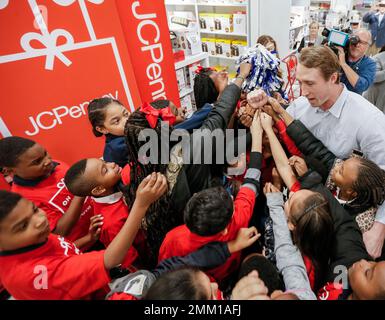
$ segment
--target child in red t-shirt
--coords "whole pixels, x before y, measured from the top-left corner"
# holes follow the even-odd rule
[[[119,184],[128,183],[130,176],[129,177],[130,168],[128,165],[123,169],[115,163],[108,163],[100,159],[92,158],[81,160],[74,164],[67,172],[65,176],[65,182],[69,190],[74,194],[78,196],[92,196],[94,211],[103,216],[103,224],[101,228],[100,241],[107,247],[119,232],[129,215],[129,209],[124,200],[122,192],[119,189]],[[138,257],[138,253],[135,247],[139,246],[143,247],[144,237],[140,229],[133,245],[130,249],[122,266],[126,268],[131,266]]]
[[[50,230],[54,233],[76,242],[79,248],[83,248],[92,244],[91,234],[89,234],[90,220],[94,213],[90,198],[75,197],[67,189],[64,182],[64,176],[68,168],[66,164],[58,161],[54,161],[44,148],[39,144],[31,140],[19,137],[8,137],[0,140],[0,166],[4,168],[13,175],[13,183],[11,191],[18,193],[36,204],[36,206],[45,211],[50,225]]]
[[[135,237],[141,222],[149,206],[161,196],[167,189],[167,179],[159,173],[155,173],[145,178],[138,188],[135,201],[130,214],[119,233],[105,250],[81,254],[75,245],[59,236],[50,234],[50,229],[47,217],[43,211],[28,200],[15,193],[0,190],[0,278],[7,291],[16,299],[90,299],[101,290],[105,295],[105,289],[110,280],[109,271],[122,263]],[[94,233],[101,232],[97,228]]]
[[[206,243],[213,241],[229,241],[235,238],[239,229],[247,227],[252,215],[256,196],[259,188],[260,170],[262,162],[262,128],[260,122],[259,113],[256,113],[251,127],[252,143],[249,166],[245,176],[244,182],[233,203],[230,194],[222,187],[218,187],[204,190],[194,195],[189,201],[186,206],[184,216],[185,225],[179,226],[168,232],[162,244],[159,254],[159,262],[173,256],[183,256],[195,250]],[[218,281],[222,281],[235,271],[240,264],[241,253],[234,253],[227,261],[224,265],[209,271],[208,274],[212,276]]]

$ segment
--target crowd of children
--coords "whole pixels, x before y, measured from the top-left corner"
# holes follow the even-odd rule
[[[0,167],[13,178],[11,191],[0,191],[0,287],[3,297],[17,299],[107,299],[111,300],[210,299],[299,299],[303,300],[348,299],[385,299],[385,263],[382,257],[374,261],[366,251],[362,234],[373,226],[377,209],[385,201],[385,173],[375,163],[356,154],[348,159],[339,159],[298,120],[293,119],[285,109],[287,104],[281,95],[270,97],[259,88],[246,95],[241,92],[243,82],[250,74],[251,64],[243,63],[235,80],[229,85],[226,73],[207,68],[199,68],[194,89],[198,110],[190,119],[184,119],[183,111],[167,100],[145,103],[131,114],[119,101],[108,98],[95,99],[88,105],[88,117],[95,137],[105,137],[105,147],[101,158],[81,159],[70,167],[60,160],[53,160],[47,150],[37,142],[22,137],[9,137],[0,140]],[[203,163],[204,149],[195,138],[204,128],[206,132],[229,129],[246,129],[247,155],[236,162],[216,163],[216,148],[212,148],[213,164]],[[191,161],[184,161],[181,142],[169,140],[170,159],[168,163],[149,161],[139,152],[146,142],[138,138],[145,129],[154,129],[160,141],[163,121],[170,125],[170,134],[176,129],[186,129],[190,137]],[[237,177],[227,174],[229,168],[240,167],[244,161],[247,167]],[[198,148],[202,158],[196,162]]]

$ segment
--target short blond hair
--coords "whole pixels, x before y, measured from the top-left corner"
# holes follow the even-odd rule
[[[307,68],[316,68],[320,70],[323,77],[327,82],[335,72],[339,75],[340,69],[340,65],[337,56],[329,47],[325,46],[316,46],[314,47],[310,47],[304,48],[301,52],[300,58],[299,59],[299,63],[303,65]],[[337,83],[339,83],[339,79],[338,77]]]

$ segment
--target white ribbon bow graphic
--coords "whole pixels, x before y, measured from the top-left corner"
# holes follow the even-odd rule
[[[21,47],[27,52],[33,54],[39,52],[45,51],[47,57],[45,67],[48,70],[53,70],[54,62],[55,57],[62,61],[67,67],[73,63],[65,56],[61,50],[64,47],[74,44],[74,39],[72,35],[67,31],[63,29],[56,29],[46,35],[34,32],[30,32],[23,35],[21,39]],[[47,49],[41,49],[33,48],[31,44],[32,40],[36,40],[43,44]],[[66,43],[57,47],[58,38],[62,36],[66,39]]]
[[[0,10],[5,8],[9,4],[9,0],[0,0]]]
[[[75,2],[80,0],[52,0],[57,4],[63,6],[68,6],[73,4]],[[100,4],[105,0],[87,0],[87,1],[92,3],[95,4]]]

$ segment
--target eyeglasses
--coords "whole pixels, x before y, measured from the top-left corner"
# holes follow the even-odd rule
[[[360,40],[359,43],[363,45],[370,45],[370,43],[365,41]]]
[[[368,42],[364,41],[360,39],[358,43],[356,44],[360,44],[364,46],[368,46],[371,44]]]

